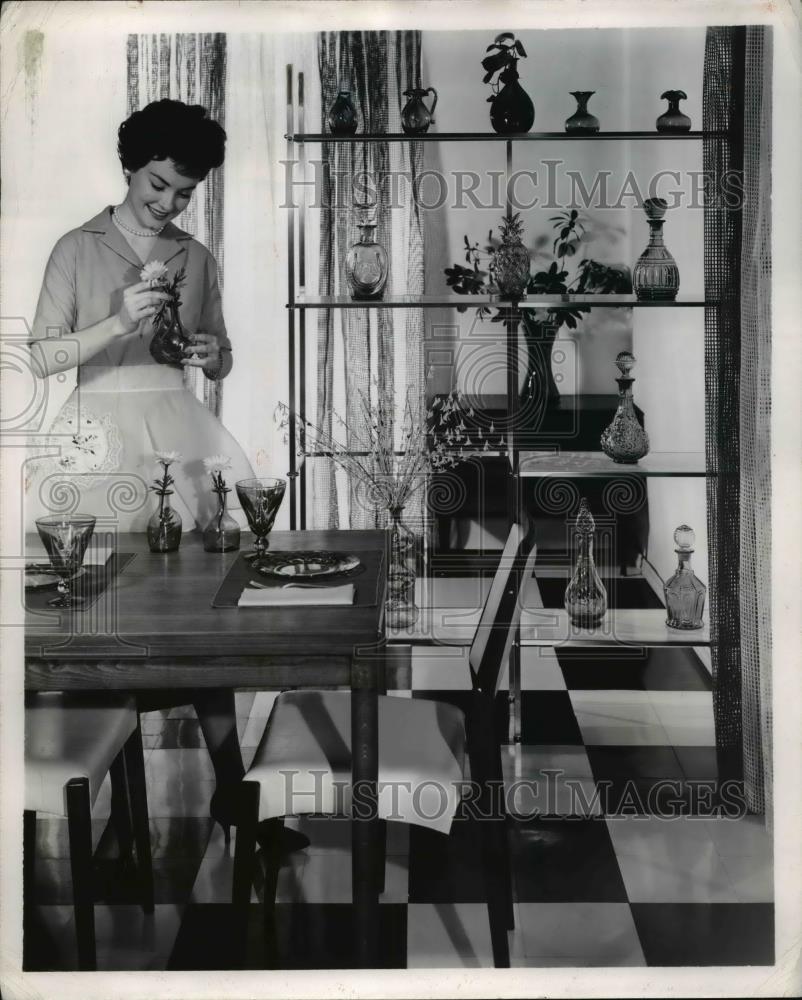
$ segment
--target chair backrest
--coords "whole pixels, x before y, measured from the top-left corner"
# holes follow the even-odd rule
[[[536,555],[533,532],[526,532],[521,525],[513,523],[492,583],[470,651],[469,660],[474,689],[495,696],[501,677],[502,669],[509,655],[515,632],[519,624],[522,610],[521,596],[525,585],[532,576]]]

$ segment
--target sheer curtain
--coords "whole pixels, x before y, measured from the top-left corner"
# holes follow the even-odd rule
[[[704,130],[730,130],[729,140],[709,138],[704,141],[704,170],[712,186],[705,203],[705,294],[721,304],[705,309],[706,437],[708,468],[718,474],[708,478],[708,529],[710,552],[710,590],[714,709],[720,778],[743,778],[748,809],[771,816],[771,652],[770,392],[771,318],[770,312],[771,86],[771,28],[716,28],[707,29],[703,104]],[[743,178],[744,213],[733,211],[728,199],[735,178]]]
[[[423,165],[422,143],[412,142],[323,144],[321,177],[326,178],[320,222],[319,294],[348,295],[343,268],[347,248],[359,238],[357,223],[363,220],[354,205],[375,202],[376,239],[388,252],[389,270],[385,295],[422,294],[424,289],[423,232],[419,208],[412,192]],[[316,371],[317,425],[332,432],[332,409],[342,416],[349,428],[359,428],[362,417],[360,395],[370,400],[372,410],[394,425],[397,445],[406,394],[423,405],[423,316],[421,310],[351,309],[321,311],[318,318]],[[328,131],[325,116],[341,85],[349,86],[362,132],[399,132],[404,90],[420,84],[420,31],[320,33],[318,49],[322,110],[320,131]],[[314,527],[383,527],[383,514],[364,502],[328,459],[311,461],[312,521]],[[405,520],[412,526],[420,521],[421,500],[419,493],[405,510]],[[394,195],[393,179],[399,184]]]
[[[210,116],[226,128],[225,86],[227,59],[226,34],[129,34],[127,47],[128,115],[153,101],[167,98],[205,106]],[[186,210],[176,220],[176,224],[193,235],[211,251],[217,263],[219,285],[223,288],[223,241],[224,174],[226,169],[224,165],[210,173],[198,187]],[[184,376],[186,386],[219,417],[221,408],[221,397],[224,384],[205,378],[198,368],[185,367]]]

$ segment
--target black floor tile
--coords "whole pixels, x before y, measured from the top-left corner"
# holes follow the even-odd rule
[[[183,860],[194,858],[202,859],[207,847],[214,820],[209,817],[182,817],[153,817],[149,821],[151,852],[153,860],[165,859],[169,858]],[[119,850],[113,826],[110,822],[106,827],[95,849],[95,858],[112,860],[119,857]]]
[[[22,967],[23,971],[59,971],[77,968],[75,952],[66,950],[66,943],[61,947],[49,930],[38,907],[26,904],[23,913],[23,952]]]
[[[325,969],[346,969],[357,967],[352,935],[352,908],[346,904],[276,904],[276,934],[269,938],[275,949],[272,959],[266,949],[262,905],[250,905],[245,931],[229,904],[193,904],[188,906],[167,967],[170,971],[236,968]],[[406,968],[407,913],[404,904],[386,904],[379,907],[379,952],[375,968]],[[247,940],[247,958],[243,961],[242,940]]]
[[[648,966],[711,966],[772,965],[774,961],[774,906],[770,903],[735,904],[729,903],[704,904],[684,903],[632,903],[631,910]]]
[[[684,775],[673,748],[668,746],[607,746],[587,746],[586,749],[594,778],[598,780],[611,779],[626,779],[659,778],[681,779]]]
[[[142,897],[139,879],[134,866],[124,866],[116,859],[100,859],[94,862],[94,899],[98,903],[139,905]],[[153,862],[154,903],[182,903],[189,900],[200,863],[201,858],[179,859],[160,859]],[[36,859],[34,902],[39,905],[72,904],[73,899],[70,863],[67,859]]]
[[[412,698],[441,701],[456,706],[467,715],[472,695],[469,690],[457,690],[449,689],[445,690],[427,689],[425,690],[412,691]],[[496,730],[501,740],[505,739],[509,729],[509,703],[508,692],[500,690],[497,694],[495,702],[495,720]]]
[[[447,835],[411,824],[409,834],[408,892],[410,903],[481,903],[486,899],[483,881],[481,831],[478,821],[472,821],[461,812],[452,824],[451,832]]]
[[[606,824],[598,819],[554,818],[515,819],[511,825],[511,847],[516,897],[519,902],[625,902],[628,898]]]
[[[557,648],[556,653],[568,690],[609,689],[671,691],[677,690],[711,690],[711,679],[706,669],[690,647],[655,647],[647,649],[618,649],[613,652],[603,649],[585,649]]]
[[[664,607],[662,602],[649,585],[642,577],[606,577],[601,580],[607,591],[609,608],[632,608],[643,609]],[[563,608],[565,591],[568,583],[567,579],[548,577],[538,577],[535,573],[544,608]]]
[[[568,691],[523,691],[521,695],[521,740],[524,745],[558,744],[582,744],[582,737],[570,699]]]

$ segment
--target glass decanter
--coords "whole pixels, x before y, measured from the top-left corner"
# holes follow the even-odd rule
[[[388,258],[385,249],[374,240],[375,222],[365,222],[357,225],[361,232],[360,240],[348,249],[345,264],[346,277],[353,299],[360,300],[381,299],[388,276]]]
[[[218,508],[206,526],[203,532],[203,547],[206,552],[223,552],[239,550],[241,534],[239,526],[232,516],[227,512],[227,496],[230,490],[226,488],[214,491],[218,498]]]
[[[592,628],[600,623],[607,610],[607,593],[597,573],[593,556],[593,537],[595,529],[595,522],[586,501],[583,497],[580,504],[576,522],[576,563],[573,575],[565,592],[564,605],[572,624],[581,628]]]
[[[674,538],[678,560],[677,570],[664,585],[664,593],[667,612],[666,626],[677,629],[698,629],[703,627],[702,616],[705,602],[706,588],[696,576],[691,566],[691,557],[695,540],[695,532],[688,525],[682,524],[674,531]]]
[[[350,88],[347,83],[341,83],[337,96],[328,113],[327,120],[331,133],[337,135],[352,135],[356,132],[358,124],[356,110],[351,98]]]
[[[636,360],[630,351],[622,351],[617,356],[615,362],[621,374],[616,380],[619,387],[619,401],[617,410],[611,423],[602,433],[600,441],[602,449],[613,461],[623,464],[635,463],[649,452],[649,439],[636,417],[633,406],[632,385],[635,379],[629,375]]]
[[[647,247],[636,262],[633,272],[633,286],[638,300],[674,301],[680,286],[679,270],[673,257],[663,243],[663,231],[664,218],[668,205],[664,199],[658,198],[645,199],[644,206],[650,229],[650,239]]]
[[[175,551],[179,548],[182,532],[182,519],[178,511],[173,509],[170,502],[171,490],[159,491],[159,508],[150,518],[147,524],[146,531],[150,552],[166,553]]]

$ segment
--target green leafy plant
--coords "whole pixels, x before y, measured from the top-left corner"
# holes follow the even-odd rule
[[[627,267],[606,265],[589,258],[581,259],[570,272],[565,263],[576,256],[587,233],[587,223],[576,209],[566,210],[551,218],[556,235],[552,242],[552,259],[547,267],[537,271],[530,277],[526,294],[539,295],[600,294],[628,294],[632,292],[631,274]],[[488,234],[488,243],[482,248],[464,236],[465,260],[469,267],[457,264],[445,269],[447,285],[458,294],[471,295],[486,294],[494,290],[492,283],[492,256],[502,240],[494,240],[492,229]],[[579,320],[590,308],[583,306],[548,310],[551,322],[575,329]],[[507,234],[522,237],[523,225],[518,215],[503,218],[500,230],[501,239]],[[502,308],[497,311],[491,322],[502,322],[509,316],[509,309]],[[485,305],[476,310],[480,318],[485,319],[494,311]],[[490,258],[486,270],[480,267],[486,257]],[[468,306],[458,306],[458,311],[464,311]]]
[[[493,42],[487,48],[486,52],[494,52],[482,59],[482,66],[485,70],[484,83],[492,82],[494,89],[493,94],[487,98],[487,102],[492,102],[503,85],[513,81],[518,77],[516,68],[518,59],[528,57],[521,42],[515,39],[514,33],[505,32],[498,35]],[[493,81],[495,73],[499,73],[497,80]]]

